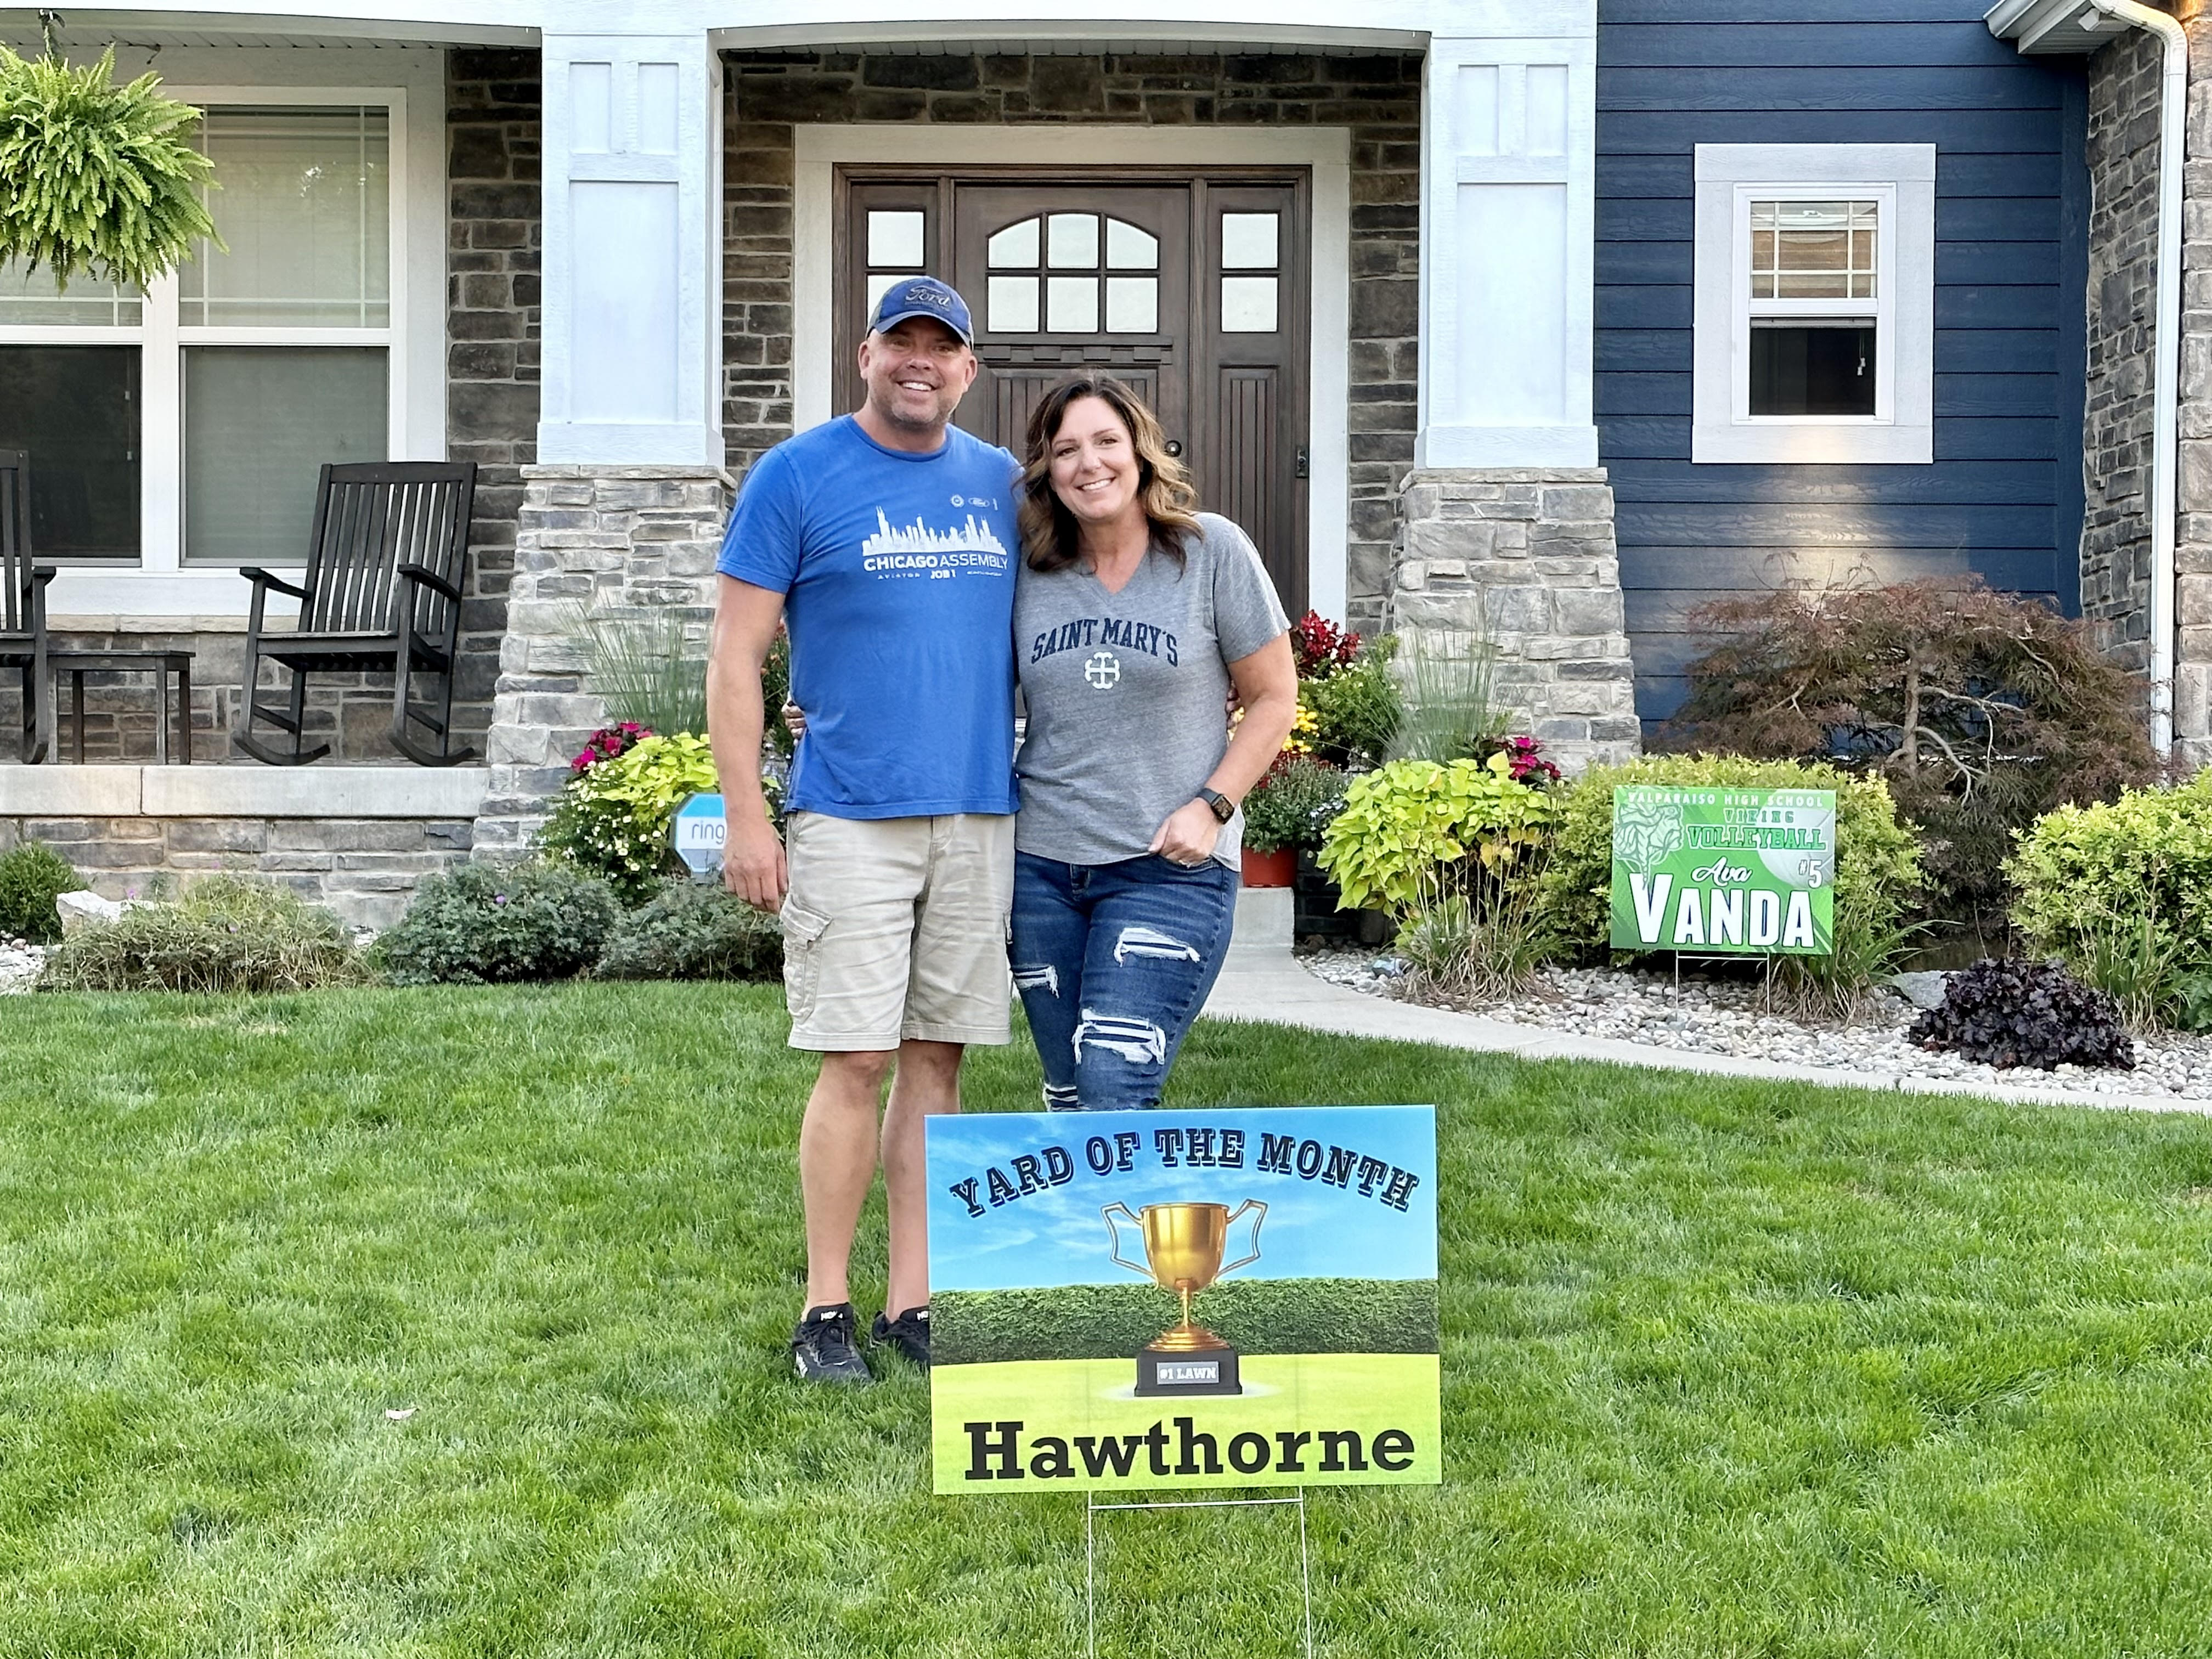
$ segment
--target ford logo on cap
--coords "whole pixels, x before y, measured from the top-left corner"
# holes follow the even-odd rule
[[[868,332],[878,333],[912,318],[925,317],[951,328],[964,343],[973,345],[973,325],[968,306],[954,289],[933,276],[919,276],[901,281],[884,291],[868,323]]]

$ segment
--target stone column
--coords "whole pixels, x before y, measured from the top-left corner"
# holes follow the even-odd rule
[[[586,610],[623,618],[679,615],[688,640],[703,655],[716,602],[714,562],[735,485],[720,468],[554,465],[525,468],[514,570],[489,748],[489,791],[474,829],[477,856],[513,856],[523,853],[568,773],[568,763],[606,718],[605,704],[590,686],[577,623]]]
[[[1618,572],[1612,492],[1601,469],[1555,469],[1419,470],[1409,476],[1401,496],[1401,528],[1393,573],[1390,621],[1412,651],[1434,647],[1438,632],[1479,638],[1498,653],[1492,696],[1498,708],[1510,709],[1515,729],[1531,732],[1568,770],[1632,758],[1640,750],[1633,678]]]
[[[1409,653],[1438,648],[1437,633],[1480,637],[1498,651],[1493,698],[1569,768],[1633,757],[1640,744],[1614,538],[1613,493],[1600,467],[1593,408],[1595,6],[1580,3],[1546,14],[1555,31],[1532,37],[1433,38],[1425,91],[1419,463],[1401,488],[1386,614]]]
[[[491,785],[473,836],[478,856],[512,856],[525,850],[573,756],[606,715],[589,684],[577,624],[582,612],[641,617],[676,611],[702,653],[714,602],[713,562],[733,487],[721,469],[720,270],[720,64],[705,33],[611,33],[544,36],[544,165],[543,392],[536,465],[524,467],[514,574],[487,749]]]

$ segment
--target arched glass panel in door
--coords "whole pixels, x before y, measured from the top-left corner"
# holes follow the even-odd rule
[[[1157,236],[1136,225],[1109,215],[1058,211],[1020,219],[992,233],[988,240],[985,328],[992,334],[1156,335],[1160,329],[1160,245]]]

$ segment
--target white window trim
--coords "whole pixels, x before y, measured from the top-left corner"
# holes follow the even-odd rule
[[[793,313],[794,428],[802,431],[834,416],[832,240],[833,170],[840,164],[891,162],[925,167],[1018,161],[1042,165],[1302,166],[1312,170],[1309,380],[1308,603],[1322,615],[1342,619],[1348,582],[1350,132],[1341,126],[1266,130],[1102,125],[1063,128],[802,124],[796,127]]]
[[[1933,459],[1934,244],[1936,148],[1933,144],[1700,144],[1695,151],[1695,275],[1692,460],[1695,463],[1930,464]],[[1748,216],[1753,199],[1778,196],[1879,201],[1881,205],[1875,298],[1870,301],[1752,301]],[[1748,411],[1751,319],[1758,314],[1873,315],[1877,319],[1877,407],[1874,416],[1753,416]]]
[[[67,629],[232,630],[242,629],[251,592],[232,566],[183,562],[181,348],[187,343],[380,343],[388,349],[387,452],[394,459],[442,459],[446,450],[444,295],[446,205],[442,52],[392,52],[388,56],[407,60],[396,83],[373,87],[222,81],[221,69],[165,86],[167,94],[198,106],[382,105],[389,118],[391,308],[387,328],[180,328],[175,275],[161,277],[148,289],[138,326],[0,325],[0,344],[138,344],[141,348],[141,540],[139,559],[65,562],[48,593],[51,626]],[[231,62],[230,53],[186,52],[196,71]],[[289,615],[291,602],[271,595],[271,617]],[[322,64],[289,71],[312,76]]]

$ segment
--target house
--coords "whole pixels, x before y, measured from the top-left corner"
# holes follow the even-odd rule
[[[2165,46],[2128,0],[1380,0],[1352,15],[1313,0],[1203,0],[1114,14],[927,0],[893,19],[846,1],[334,0],[315,16],[243,0],[223,10],[148,1],[61,20],[73,56],[106,46],[204,106],[228,247],[137,296],[0,276],[0,448],[29,448],[57,631],[74,641],[153,640],[196,653],[199,727],[219,756],[236,710],[247,565],[298,557],[316,462],[356,456],[480,463],[461,696],[485,764],[440,774],[386,765],[380,688],[330,689],[313,710],[339,754],[302,770],[142,766],[151,714],[140,687],[95,688],[87,767],[0,768],[0,838],[33,829],[118,886],[149,869],[240,863],[288,875],[367,918],[390,915],[422,869],[521,846],[599,713],[574,637],[580,605],[711,614],[711,559],[732,489],[759,453],[850,402],[855,324],[881,284],[922,269],[951,277],[977,307],[985,369],[962,422],[1010,441],[1038,392],[1078,362],[1110,365],[1154,398],[1215,505],[1252,529],[1285,599],[1370,629],[1492,635],[1524,718],[1571,760],[1624,754],[1680,697],[1686,611],[1705,597],[1750,587],[1969,571],[2097,618],[2115,653],[2171,689],[2174,740],[2191,760],[2212,754],[2212,387],[2202,313],[2166,331],[2179,369],[2160,377],[2154,314],[2185,204],[2160,198]],[[0,10],[0,40],[36,48],[34,14]]]

